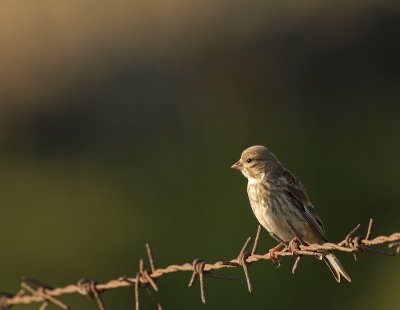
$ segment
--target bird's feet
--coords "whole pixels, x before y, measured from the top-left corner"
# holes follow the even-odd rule
[[[284,243],[281,242],[276,246],[273,248],[269,250],[269,256],[271,261],[276,265],[277,265],[277,268],[281,266],[281,264],[279,258],[276,254],[276,252],[277,252],[283,247]]]
[[[290,240],[288,246],[287,245],[287,250],[291,252],[292,254],[296,253],[294,252],[299,249],[299,245],[303,244],[302,243],[297,237],[294,237],[294,238]]]

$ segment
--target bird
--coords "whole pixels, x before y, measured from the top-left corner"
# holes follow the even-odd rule
[[[291,241],[296,239],[295,233],[299,233],[302,240],[308,244],[322,244],[327,242],[324,226],[317,212],[308,196],[305,188],[295,175],[289,171],[267,147],[260,145],[256,145],[246,148],[242,153],[240,159],[230,167],[238,170],[248,179],[247,191],[250,204],[253,212],[258,221],[279,244],[275,248],[270,251],[271,257],[277,249]],[[335,255],[328,251],[324,251],[322,258],[328,266],[337,282],[340,282],[342,276],[351,283],[351,278]]]

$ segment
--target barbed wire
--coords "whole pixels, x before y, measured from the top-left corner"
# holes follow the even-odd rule
[[[232,280],[239,279],[229,276],[216,274],[211,272],[216,270],[241,267],[244,273],[248,290],[251,294],[252,288],[248,267],[253,263],[263,260],[270,260],[280,265],[279,257],[292,256],[296,258],[291,272],[295,273],[301,258],[305,256],[314,256],[321,258],[328,251],[338,251],[353,254],[355,261],[361,252],[368,251],[393,256],[400,253],[400,231],[387,236],[380,236],[370,239],[373,221],[371,218],[364,238],[356,234],[360,227],[359,223],[340,243],[330,243],[305,245],[300,236],[294,229],[291,223],[287,222],[299,242],[292,242],[281,251],[268,252],[261,255],[256,253],[261,229],[259,225],[257,231],[251,251],[247,252],[252,237],[248,238],[236,257],[228,261],[219,261],[212,263],[195,258],[192,263],[186,263],[179,265],[173,264],[163,268],[156,268],[154,257],[150,245],[146,244],[147,255],[150,269],[146,269],[143,258],[139,260],[138,271],[134,277],[122,277],[103,283],[82,279],[75,284],[71,284],[64,287],[54,288],[40,281],[26,277],[22,278],[20,291],[15,294],[0,292],[0,309],[9,309],[13,306],[22,304],[41,303],[39,310],[44,310],[51,302],[63,309],[69,309],[68,305],[57,297],[70,294],[80,294],[96,301],[100,310],[107,309],[101,297],[102,292],[121,287],[134,287],[135,303],[136,310],[140,310],[140,288],[144,288],[156,304],[158,309],[162,310],[162,306],[156,295],[159,289],[156,283],[156,279],[171,273],[188,271],[192,273],[188,287],[192,286],[199,277],[201,301],[206,303],[204,277]],[[385,251],[374,246],[387,245],[390,251]]]

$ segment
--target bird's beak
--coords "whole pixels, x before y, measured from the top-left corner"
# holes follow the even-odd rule
[[[241,161],[239,159],[239,161],[232,165],[231,168],[239,170],[242,170],[243,169],[243,165]]]

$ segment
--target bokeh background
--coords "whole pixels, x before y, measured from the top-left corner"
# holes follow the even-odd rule
[[[0,6],[0,194],[2,250],[0,287],[2,291],[17,292],[20,276],[29,275],[58,287],[85,278],[105,281],[123,275],[135,276],[139,258],[145,257],[145,242],[152,244],[159,266],[188,262],[197,257],[210,261],[235,257],[247,236],[255,234],[257,224],[248,204],[243,176],[229,168],[245,147],[255,144],[266,144],[301,179],[324,220],[330,240],[339,241],[359,222],[365,228],[370,217],[375,218],[375,234],[388,234],[399,230],[400,130],[400,6],[398,1],[320,1],[316,0],[242,1],[178,1],[3,1]],[[278,271],[269,261],[251,266],[254,293],[249,296],[244,281],[206,280],[207,305],[201,305],[198,287],[187,289],[190,273],[169,275],[159,280],[160,298],[166,309],[291,309],[306,306],[310,309],[394,309],[399,307],[400,259],[366,253],[355,263],[350,255],[338,255],[353,278],[353,283],[336,284],[325,265],[311,258],[302,260],[296,276],[291,275],[292,260],[286,258]],[[133,289],[123,288],[103,294],[109,309],[133,309]],[[79,296],[70,296],[63,299],[76,309],[96,309],[96,305]],[[275,244],[264,232],[259,250],[264,252]],[[141,301],[144,309],[156,308],[143,290]],[[15,307],[19,309],[38,309],[36,305]],[[226,273],[243,276],[241,269]]]

